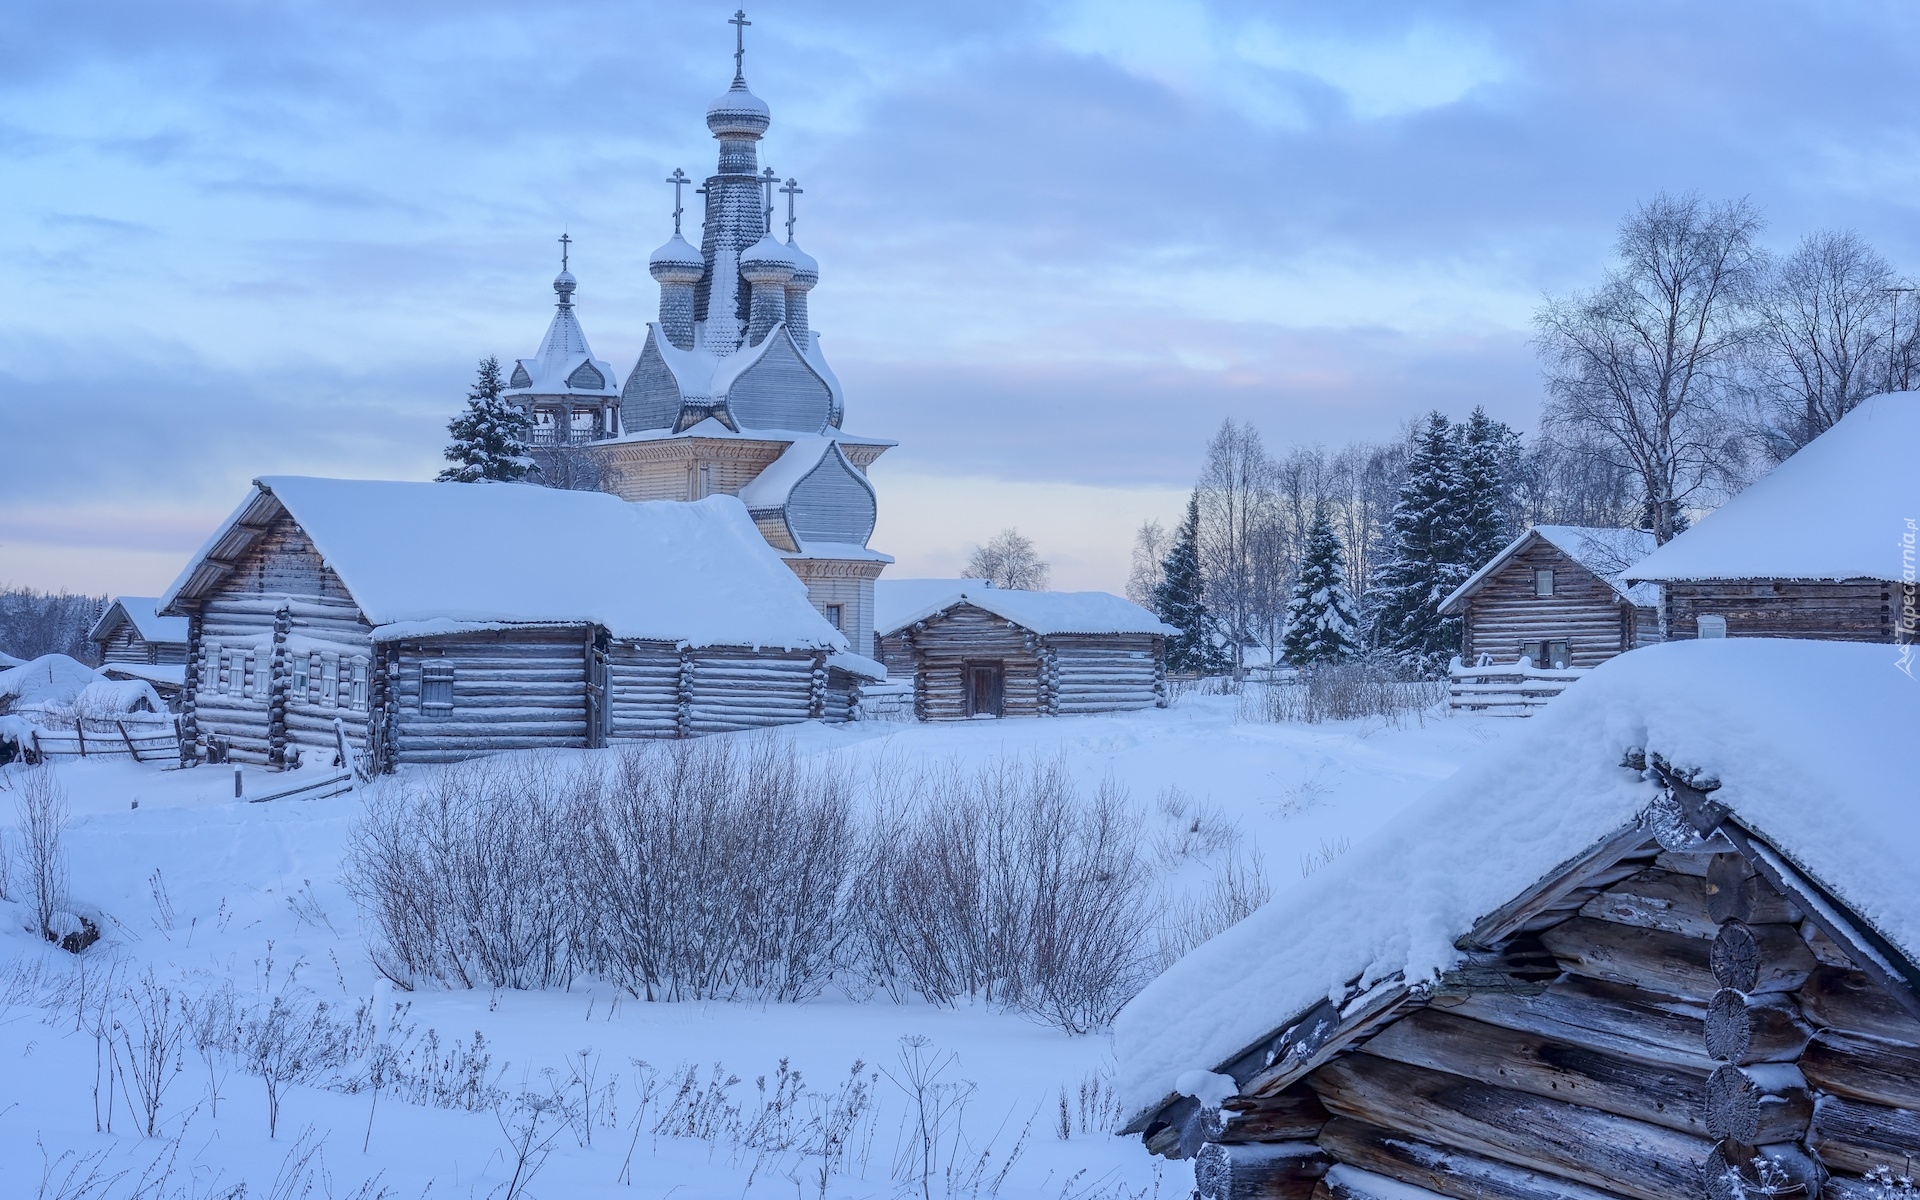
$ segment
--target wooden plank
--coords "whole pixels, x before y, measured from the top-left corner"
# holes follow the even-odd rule
[[[1714,938],[1722,919],[1711,912],[1710,885],[1705,877],[1656,869],[1645,870],[1591,898],[1580,911],[1583,916],[1703,938]],[[1742,888],[1744,920],[1750,923],[1798,923],[1801,915],[1787,899],[1757,880]]]
[[[1282,1141],[1313,1140],[1330,1116],[1310,1089],[1297,1085],[1282,1092],[1267,1096],[1234,1096],[1225,1101],[1222,1106],[1226,1121],[1224,1131],[1213,1140],[1228,1144],[1261,1141],[1273,1142]]]
[[[1317,1141],[1336,1160],[1397,1182],[1461,1200],[1618,1200],[1618,1192],[1602,1191],[1565,1178],[1511,1166],[1492,1159],[1408,1137],[1397,1131],[1340,1116],[1329,1122]]]
[[[1863,972],[1824,965],[1814,972],[1798,994],[1801,1010],[1817,1025],[1836,1028],[1847,1032],[1899,1042],[1911,1046],[1920,1046],[1920,1025],[1883,989]]]
[[[1834,1094],[1896,1108],[1920,1111],[1920,1048],[1848,1034],[1828,1028],[1815,1037],[1798,1063],[1810,1085]]]
[[[1623,829],[1545,875],[1534,887],[1482,917],[1460,941],[1461,946],[1490,948],[1514,933],[1533,915],[1564,899],[1597,874],[1651,845],[1650,837],[1635,825]]]
[[[1699,1166],[1712,1150],[1712,1143],[1677,1130],[1355,1052],[1321,1066],[1308,1080],[1331,1112],[1529,1169],[1569,1178],[1590,1186],[1648,1200],[1696,1194]]]
[[[1835,1096],[1823,1097],[1816,1110],[1808,1143],[1829,1168],[1862,1175],[1882,1165],[1902,1174],[1920,1153],[1920,1113]]]
[[[1542,940],[1568,970],[1593,978],[1620,982],[1701,1000],[1710,999],[1722,986],[1712,968],[1713,941],[1584,917],[1576,917],[1541,933]],[[1786,925],[1752,926],[1757,952],[1753,986],[1744,990],[1758,992],[1792,991],[1800,986],[1817,964],[1796,930]]]

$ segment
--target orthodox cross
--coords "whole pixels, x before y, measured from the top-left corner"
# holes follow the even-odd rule
[[[752,23],[745,18],[744,9],[738,10],[728,22],[736,26],[736,50],[735,54],[736,64],[736,82],[744,82],[743,69],[744,45],[744,28]]]
[[[673,185],[675,189],[675,205],[673,213],[674,227],[674,235],[681,235],[681,220],[683,211],[682,202],[682,189],[685,184],[692,181],[684,173],[682,169],[676,167],[672,175],[666,181]]]
[[[570,235],[564,231],[562,238],[558,239],[563,248],[563,271],[568,270],[568,259],[570,247]]]
[[[787,239],[790,243],[793,239],[793,232],[796,221],[795,210],[795,198],[800,194],[804,194],[804,189],[800,188],[794,178],[789,178],[779,190],[788,197],[788,215],[786,223]]]
[[[765,199],[764,208],[764,233],[771,236],[774,207],[773,196],[774,185],[779,182],[777,174],[769,167],[763,170],[760,179]]]

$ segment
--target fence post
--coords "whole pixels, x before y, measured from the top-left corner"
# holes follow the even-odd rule
[[[235,763],[233,766],[234,792],[234,798],[244,798],[243,764]]]
[[[139,753],[127,730],[123,720],[116,719],[115,723],[133,759],[136,763],[141,761]]]
[[[38,733],[37,729],[30,729],[30,736],[32,743],[34,756],[36,763],[42,763],[46,761],[44,752],[39,743]]]
[[[86,749],[84,737],[84,723],[82,718],[76,717],[76,735],[78,739],[79,756],[83,758],[86,756]]]

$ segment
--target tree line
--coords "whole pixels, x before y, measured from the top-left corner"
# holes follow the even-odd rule
[[[1543,367],[1545,395],[1537,434],[1526,437],[1477,408],[1462,421],[1432,412],[1391,441],[1268,452],[1257,428],[1228,418],[1211,441],[1184,520],[1173,532],[1150,520],[1137,532],[1127,594],[1183,631],[1168,650],[1170,667],[1189,672],[1239,671],[1250,653],[1302,665],[1374,655],[1420,677],[1437,674],[1460,645],[1459,622],[1439,617],[1438,604],[1523,529],[1539,524],[1642,528],[1662,544],[1686,528],[1690,513],[1713,507],[1819,435],[1868,395],[1909,388],[1920,353],[1920,295],[1859,234],[1819,230],[1779,257],[1758,244],[1764,222],[1752,203],[1663,195],[1638,206],[1621,222],[1611,266],[1594,288],[1548,298],[1536,313],[1534,346]]]

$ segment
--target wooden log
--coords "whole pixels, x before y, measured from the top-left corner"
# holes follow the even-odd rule
[[[1619,1193],[1599,1190],[1562,1178],[1530,1171],[1466,1152],[1409,1138],[1400,1132],[1339,1116],[1330,1121],[1317,1140],[1333,1159],[1397,1182],[1463,1200],[1617,1200]]]
[[[1315,1188],[1314,1197],[1324,1196],[1331,1200],[1442,1200],[1442,1194],[1343,1164],[1334,1166]]]
[[[1716,893],[1712,879],[1649,868],[1593,897],[1579,912],[1585,916],[1704,938],[1714,938],[1724,918],[1713,914],[1716,901],[1725,907],[1729,896],[1738,901],[1738,910],[1752,915],[1743,919],[1758,923],[1795,923],[1801,916],[1789,901],[1758,880],[1735,879]],[[1719,855],[1715,859],[1740,856]]]
[[[1920,1113],[1834,1096],[1823,1097],[1816,1110],[1808,1143],[1829,1168],[1862,1175],[1882,1165],[1904,1174],[1907,1164],[1920,1158]]]
[[[1810,1085],[1833,1094],[1892,1107],[1920,1111],[1920,1048],[1861,1037],[1829,1029],[1816,1036],[1798,1063]]]
[[[1719,942],[1577,916],[1542,933],[1542,940],[1568,970],[1591,977],[1631,984],[1705,1001],[1725,986],[1712,971],[1712,955]],[[1791,991],[1800,986],[1817,964],[1796,931],[1789,925],[1750,926],[1753,943],[1753,986],[1741,989],[1750,992]],[[1737,964],[1732,954],[1737,945],[1723,949],[1729,964]]]
[[[1708,1014],[1695,1002],[1621,984],[1568,975],[1537,996],[1476,995],[1436,999],[1434,1007],[1503,1027],[1577,1042],[1618,1055],[1658,1063],[1674,1063],[1708,1073],[1715,1064],[1704,1049]],[[1798,1056],[1812,1032],[1788,1000],[1752,1000],[1746,1051],[1727,1060],[1741,1063],[1787,1061]]]
[[[1616,1056],[1579,1042],[1547,1038],[1429,1009],[1410,1014],[1365,1043],[1369,1054],[1704,1136],[1726,1136],[1713,1129],[1714,1111],[1759,1127],[1742,1139],[1750,1143],[1786,1140],[1804,1132],[1813,1104],[1804,1087],[1763,1090],[1734,1067],[1722,1068],[1748,1085],[1742,1092],[1731,1079],[1724,1081],[1718,1111],[1714,1107],[1713,1076],[1691,1063],[1653,1063]]]
[[[1821,965],[1798,992],[1801,1010],[1817,1025],[1920,1047],[1920,1025],[1877,984],[1863,972]]]
[[[1754,997],[1732,989],[1721,989],[1708,1004],[1702,1037],[1709,1056],[1715,1060],[1742,1065],[1754,1063],[1791,1061],[1798,1056],[1813,1032],[1801,1019],[1789,1000],[1777,993],[1772,997]]]
[[[1701,1183],[1709,1200],[1753,1200],[1757,1197],[1778,1196],[1820,1196],[1826,1176],[1825,1169],[1794,1142],[1755,1147],[1726,1142],[1717,1146],[1701,1169]],[[1764,1166],[1755,1162],[1764,1159]]]
[[[1524,1168],[1564,1176],[1593,1187],[1651,1200],[1694,1194],[1699,1179],[1698,1168],[1712,1150],[1712,1143],[1680,1131],[1355,1052],[1322,1066],[1309,1077],[1310,1084],[1333,1114],[1362,1120]]]
[[[1622,859],[1640,854],[1646,847],[1648,836],[1635,824],[1626,828],[1567,863],[1546,874],[1538,884],[1480,919],[1471,931],[1459,941],[1462,946],[1489,948],[1527,926],[1531,918],[1567,899],[1569,895],[1590,884],[1605,872],[1608,883],[1618,877],[1611,874]]]
[[[1266,1096],[1236,1096],[1228,1099],[1221,1105],[1227,1118],[1223,1130],[1214,1140],[1224,1143],[1267,1142],[1312,1140],[1329,1120],[1329,1114],[1310,1089],[1297,1085],[1282,1092]]]
[[[1706,1080],[1703,1120],[1709,1136],[1752,1145],[1796,1140],[1804,1135],[1812,1115],[1813,1101],[1802,1080],[1790,1065],[1772,1064],[1747,1069],[1723,1063]]]
[[[1201,1148],[1194,1161],[1196,1192],[1204,1200],[1307,1200],[1332,1162],[1312,1141],[1292,1142],[1230,1145],[1210,1142]]]

